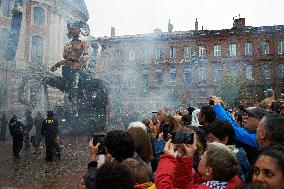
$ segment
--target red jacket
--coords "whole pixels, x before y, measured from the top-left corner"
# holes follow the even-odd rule
[[[195,176],[197,175],[192,173],[193,162],[193,158],[191,157],[177,157],[166,155],[165,155],[161,157],[157,170],[155,174],[155,184],[157,189],[191,189],[195,188],[200,189],[211,189],[211,188],[201,184],[205,181],[200,179],[199,178]],[[238,185],[242,184],[242,183],[238,176],[233,177],[228,183],[226,187],[226,189],[233,189]]]

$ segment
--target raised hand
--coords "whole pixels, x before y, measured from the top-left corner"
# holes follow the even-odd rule
[[[95,147],[93,144],[93,140],[92,138],[89,142],[89,143],[88,147],[91,161],[96,161],[97,157],[96,159],[96,156],[98,152],[98,150],[100,143],[97,143]]]
[[[165,145],[164,150],[164,154],[169,155],[175,156],[175,151],[174,153],[175,145],[176,144],[171,143],[172,139],[169,139],[167,143]]]
[[[221,104],[222,101],[217,97],[215,96],[211,96],[210,99],[211,100],[215,101],[214,102],[214,104]]]

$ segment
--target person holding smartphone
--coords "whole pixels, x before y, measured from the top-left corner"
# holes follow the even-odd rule
[[[234,154],[228,150],[226,146],[222,144],[217,143],[213,143],[209,144],[207,149],[204,153],[199,163],[198,170],[200,175],[195,175],[198,173],[192,173],[193,157],[197,148],[196,145],[196,136],[194,136],[193,144],[181,144],[185,151],[185,156],[176,156],[175,151],[176,145],[172,143],[172,140],[170,140],[166,143],[164,151],[165,155],[162,156],[159,163],[155,176],[155,184],[157,188],[177,189],[175,188],[191,189],[196,187],[200,189],[211,189],[216,187],[226,189],[232,189],[239,185],[243,184],[237,174],[239,170],[239,165],[237,160]],[[202,177],[198,179],[193,179],[197,177]]]
[[[87,188],[95,188],[96,182],[95,184],[95,180],[97,173],[98,169],[100,169],[99,165],[98,164],[98,154],[100,150],[99,146],[102,144],[97,141],[103,141],[104,141],[105,145],[105,150],[106,154],[105,155],[106,159],[105,163],[103,163],[102,167],[107,163],[120,163],[124,160],[128,158],[134,158],[134,143],[131,137],[127,132],[118,130],[113,130],[108,132],[103,140],[101,139],[102,135],[101,135],[94,137],[90,140],[88,148],[89,148],[90,160],[91,160],[88,165],[88,171],[84,176],[82,181],[81,182],[80,186],[82,189],[84,184]],[[99,139],[96,141],[92,141],[95,139]]]
[[[165,188],[169,189],[180,188],[186,188],[191,189],[196,187],[200,189],[211,189],[216,187],[226,189],[232,189],[239,185],[242,183],[237,174],[240,168],[237,160],[235,156],[225,145],[217,143],[213,143],[209,144],[207,150],[203,154],[199,163],[198,168],[198,173],[193,173],[193,157],[197,149],[196,135],[194,134],[193,144],[181,144],[185,152],[184,156],[176,156],[175,154],[176,144],[173,144],[171,138],[166,144],[164,150],[164,154],[161,158],[155,175],[155,184],[157,188]],[[198,178],[200,179],[193,179]]]

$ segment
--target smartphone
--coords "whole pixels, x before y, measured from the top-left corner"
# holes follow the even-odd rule
[[[105,143],[105,136],[107,135],[103,134],[94,134],[93,137],[93,145],[96,146],[98,142],[99,143],[100,143],[98,150],[98,154],[97,152],[98,156],[100,154],[106,154]]]
[[[152,118],[151,119],[154,125],[157,123],[157,116],[158,112],[154,112],[153,110],[152,114]]]
[[[172,135],[172,143],[177,144],[193,144],[194,137],[194,133],[192,132],[173,132]]]
[[[162,129],[163,134],[163,138],[166,142],[168,140],[169,130],[169,126],[171,125],[167,122],[163,124]]]

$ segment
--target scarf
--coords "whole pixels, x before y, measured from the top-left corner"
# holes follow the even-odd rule
[[[133,188],[138,189],[156,189],[155,185],[151,182],[148,182],[146,183],[134,185],[136,186]]]
[[[204,182],[203,185],[207,186],[213,189],[225,189],[228,183],[229,182],[217,181],[212,180],[210,181]]]

